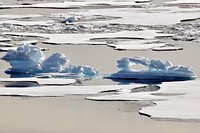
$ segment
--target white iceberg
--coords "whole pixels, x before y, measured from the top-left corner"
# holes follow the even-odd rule
[[[69,77],[73,75],[73,77],[92,77],[97,75],[98,71],[95,69],[88,66],[79,66],[71,65],[67,66],[70,61],[64,54],[60,53],[55,53],[50,56],[46,59],[40,47],[32,45],[28,44],[24,44],[20,46],[15,50],[9,50],[8,53],[2,58],[6,61],[9,62],[12,67],[8,70],[5,72],[12,75],[11,76],[19,77],[36,76],[41,76],[46,74],[47,73],[54,76],[55,77],[60,76]]]
[[[75,65],[70,65],[70,66],[65,68],[63,72],[68,73],[73,73],[74,74],[83,77],[81,76],[85,77],[90,76],[94,76],[98,75],[98,71],[95,71],[97,70],[88,66],[83,65],[79,66]]]
[[[167,61],[164,63],[159,60],[150,60],[144,57],[135,57],[133,58],[121,58],[123,59],[116,61],[118,62],[118,66],[121,70],[116,73],[110,75],[106,75],[105,78],[108,78],[116,80],[155,80],[161,82],[168,81],[172,81],[187,80],[194,79],[197,77],[194,70],[193,69],[189,67],[183,66],[177,65],[179,66],[173,66],[171,62]],[[145,70],[137,70],[130,67],[134,66],[135,65],[140,65],[146,68]]]

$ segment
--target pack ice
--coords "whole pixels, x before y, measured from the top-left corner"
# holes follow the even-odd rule
[[[19,77],[28,76],[38,76],[47,75],[47,74],[51,76],[78,77],[92,77],[97,75],[98,71],[95,69],[91,67],[82,65],[83,66],[72,65],[68,65],[69,61],[71,60],[64,55],[65,54],[59,53],[55,53],[50,56],[46,59],[44,54],[38,46],[36,46],[29,44],[24,44],[20,46],[15,50],[9,50],[3,58],[5,61],[9,62],[12,67],[5,72],[8,74],[12,74],[10,75]]]
[[[194,70],[190,67],[183,66],[179,65],[174,67],[170,61],[166,61],[164,64],[162,61],[158,60],[150,60],[144,57],[135,57],[133,58],[122,58],[122,59],[117,61],[118,63],[118,68],[122,69],[116,73],[109,75],[108,75],[104,77],[109,78],[115,80],[139,80],[155,80],[160,82],[167,81],[173,81],[188,80],[193,79],[197,77]],[[131,67],[135,65],[139,65],[145,67],[145,69],[139,70],[132,68]]]

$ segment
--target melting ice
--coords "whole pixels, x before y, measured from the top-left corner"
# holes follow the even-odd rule
[[[106,76],[106,78],[109,78],[115,80],[153,80],[161,82],[168,81],[173,81],[188,80],[196,78],[196,75],[193,69],[189,67],[179,65],[177,66],[173,66],[171,62],[167,61],[164,63],[159,60],[150,60],[144,57],[136,57],[132,58],[122,58],[122,59],[117,61],[118,63],[118,68],[122,69],[116,73]],[[135,65],[140,65],[147,68],[145,69],[147,70],[137,70],[130,67],[134,66]]]
[[[6,71],[6,73],[16,77],[33,76],[40,76],[48,74],[56,77],[62,75],[62,76],[71,77],[71,76],[76,77],[92,77],[98,75],[98,71],[95,69],[88,66],[86,66],[68,65],[69,61],[71,60],[64,55],[65,54],[59,53],[55,53],[50,56],[46,59],[44,54],[38,46],[36,46],[29,44],[24,44],[20,46],[15,50],[9,50],[8,53],[2,58],[6,61],[9,62],[12,67]]]

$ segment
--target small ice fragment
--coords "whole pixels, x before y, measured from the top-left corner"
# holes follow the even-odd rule
[[[36,40],[31,40],[27,41],[23,41],[18,44],[30,44],[35,45],[39,42]]]
[[[159,47],[151,49],[154,51],[172,51],[183,50],[183,47],[182,47],[168,46],[166,47]]]
[[[135,0],[135,3],[147,3],[153,1],[151,0]]]
[[[60,22],[62,23],[71,23],[77,21],[79,19],[75,16],[73,16],[71,17],[65,18],[65,19]]]
[[[69,67],[65,68],[64,72],[69,73],[70,73],[80,76],[87,77],[91,77],[96,76],[99,72],[95,69],[91,67],[82,65],[83,66],[71,65]]]
[[[14,27],[12,23],[3,22],[5,23],[2,24],[4,28],[11,29]]]
[[[95,27],[91,24],[80,24],[79,27],[83,29],[90,29]]]
[[[77,27],[72,25],[67,25],[69,26],[66,26],[65,30],[72,31],[78,31],[78,28]]]

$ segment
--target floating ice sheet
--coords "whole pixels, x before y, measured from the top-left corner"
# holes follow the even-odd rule
[[[7,52],[11,50],[17,50],[18,47],[0,47],[0,52]],[[50,49],[46,48],[40,48],[41,51],[48,51]],[[0,43],[0,45],[1,45],[1,44]],[[8,45],[9,45],[9,44],[8,43]]]
[[[106,20],[107,23],[112,23],[127,24],[146,25],[170,25],[178,23],[180,23],[182,19],[183,20],[198,18],[199,18],[199,10],[198,8],[186,9],[188,8],[183,9],[176,7],[151,7],[147,8],[138,8],[140,9],[135,8],[117,9],[119,8],[107,9],[92,9],[88,11],[84,12],[77,13],[77,15],[83,15],[87,16],[92,15],[108,15],[114,17],[118,17],[118,19]],[[99,22],[106,22],[103,20]],[[96,23],[96,21],[93,22]]]
[[[166,45],[165,43],[161,43],[156,41],[157,40],[134,40],[130,41],[118,42],[115,44],[109,44],[108,46],[114,47],[117,50],[139,50],[139,51],[143,50],[147,50],[158,47],[162,47]]]
[[[1,42],[0,45],[0,47],[10,47],[15,46],[13,44]]]
[[[165,47],[158,47],[151,49],[154,51],[172,51],[183,50],[183,47],[169,46]]]
[[[25,15],[13,14],[2,14],[4,15],[0,15],[0,18],[3,19],[20,19],[31,18],[38,17],[42,17],[42,15],[38,14],[29,14]]]
[[[199,79],[194,81],[175,82],[169,83],[165,83],[161,85],[161,90],[156,93],[162,93],[163,95],[168,94],[176,94],[178,95],[180,96],[172,97],[168,96],[167,100],[161,101],[154,101],[156,105],[151,107],[145,107],[140,110],[140,113],[149,115],[150,116],[153,118],[157,118],[180,119],[187,119],[192,120],[190,119],[199,120],[200,118],[200,107],[199,109],[200,98],[199,96],[200,92],[199,85],[200,87],[200,83]],[[179,95],[182,93],[183,95]]]
[[[16,50],[18,48],[16,47],[0,47],[0,52],[8,52],[10,50]]]
[[[151,39],[153,38],[162,36],[163,37],[173,36],[173,34],[168,34],[158,33],[161,31],[157,30],[143,30],[141,31],[124,31],[113,33],[109,33],[91,34],[48,34],[30,33],[20,33],[10,32],[4,33],[2,34],[9,35],[26,36],[35,37],[39,37],[48,38],[47,40],[43,41],[44,43],[55,44],[87,44],[106,45],[106,39]],[[101,41],[99,41],[97,40],[101,39]]]
[[[171,62],[167,61],[164,63],[159,60],[150,60],[144,57],[136,57],[132,58],[122,58],[122,59],[117,61],[118,63],[118,68],[122,69],[116,73],[106,76],[106,78],[114,79],[115,80],[120,79],[118,80],[124,79],[131,80],[135,79],[142,80],[156,80],[161,82],[168,81],[173,81],[188,80],[193,79],[197,77],[194,70],[190,67],[183,66],[179,65],[177,66],[173,66]],[[130,67],[135,65],[140,65],[146,68],[143,70],[137,70],[133,68]]]
[[[77,81],[74,79],[69,79],[53,78],[0,78],[0,82],[36,82],[41,85],[67,85],[75,83]]]
[[[141,5],[140,3],[133,1],[125,2],[121,1],[123,2],[108,1],[102,0],[104,1],[95,1],[79,2],[68,2],[68,1],[53,3],[44,3],[29,5],[1,5],[0,8],[5,8],[3,9],[8,8],[46,8],[63,9],[69,9],[85,7],[92,7],[90,6],[94,7],[103,5],[106,6],[104,5],[111,6],[120,6],[129,5],[127,6],[134,5]],[[147,2],[146,4],[148,4]]]
[[[175,1],[165,2],[163,3],[172,4],[199,4],[200,2],[199,0],[173,0]]]
[[[154,106],[144,107],[141,108],[140,113],[152,117],[150,118],[163,119],[171,119],[196,120],[200,120],[200,103],[200,90],[199,88],[200,84],[200,80],[194,80],[190,81],[170,82],[163,83],[160,85],[161,89],[155,92],[136,92],[138,93],[128,92],[119,93],[112,95],[107,95],[101,96],[87,97],[87,99],[94,100],[104,100],[102,101],[109,100],[113,101],[118,100],[143,100],[154,101],[152,102],[156,104]]]
[[[30,40],[26,41],[23,41],[18,44],[29,44],[36,45],[38,42],[38,40]]]
[[[12,40],[9,38],[5,38],[0,36],[0,42],[8,42]]]
[[[151,2],[153,0],[135,0],[136,3],[144,3]]]
[[[71,94],[72,95],[82,95],[93,94],[97,94],[103,92],[116,91],[120,91],[122,88],[126,90],[126,89],[128,90],[136,88],[145,85],[138,84],[134,84],[132,85],[109,85],[91,86],[50,86],[34,87],[22,88],[8,87],[10,88],[2,87],[0,89],[0,95],[3,96],[30,96],[34,97],[57,96],[63,96]]]
[[[54,21],[25,21],[11,20],[2,20],[1,19],[0,24],[4,25],[2,24],[6,24],[9,25],[7,24],[11,25],[26,26],[36,26],[34,25],[41,26],[52,26],[53,22]]]

